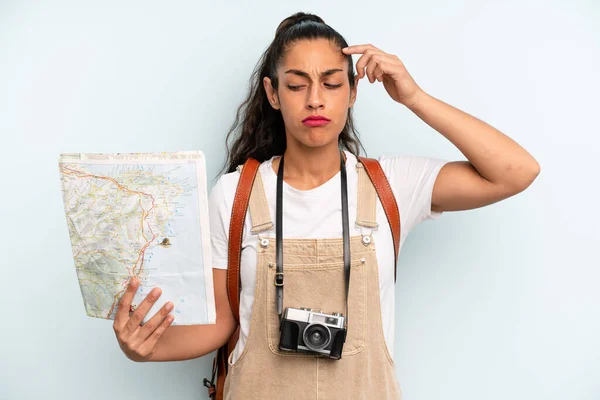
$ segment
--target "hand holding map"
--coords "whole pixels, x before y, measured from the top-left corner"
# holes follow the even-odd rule
[[[174,305],[170,302],[166,303],[146,324],[140,327],[140,322],[144,319],[148,311],[152,305],[160,296],[160,289],[154,288],[150,293],[142,302],[135,312],[129,312],[130,305],[133,297],[137,290],[139,283],[135,277],[131,279],[126,291],[119,303],[113,327],[120,347],[127,356],[129,358],[135,361],[145,361],[150,357],[158,341],[174,320],[174,316],[169,313]]]
[[[98,318],[115,319],[118,304],[132,277],[137,277],[140,285],[131,302],[129,311],[133,312],[152,289],[157,286],[162,292],[160,299],[154,303],[141,322],[145,324],[168,300],[174,304],[172,313],[175,318],[173,325],[214,324],[216,319],[211,262],[205,163],[204,154],[198,151],[168,153],[60,154],[59,165],[63,199],[75,267],[87,315]]]

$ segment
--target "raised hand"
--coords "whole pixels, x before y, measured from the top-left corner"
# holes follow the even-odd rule
[[[402,61],[395,55],[386,53],[371,44],[357,45],[347,47],[341,50],[345,54],[362,54],[355,66],[360,80],[366,75],[370,83],[374,83],[376,80],[383,83],[386,90],[392,99],[406,106],[410,105],[422,90],[416,83],[406,69]]]

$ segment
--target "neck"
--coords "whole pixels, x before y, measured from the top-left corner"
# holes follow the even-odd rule
[[[340,171],[340,151],[336,142],[331,145],[318,148],[302,148],[292,145],[288,141],[288,145],[284,153],[285,160],[284,165],[284,174],[283,179],[286,183],[295,188],[301,190],[309,190],[319,186],[326,182],[334,176]],[[272,168],[276,174],[278,171],[279,163],[281,158],[277,157],[273,162]]]

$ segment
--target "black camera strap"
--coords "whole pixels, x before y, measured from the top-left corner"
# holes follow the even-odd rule
[[[283,170],[284,158],[282,154],[278,168],[277,181],[276,210],[276,274],[275,279],[276,291],[277,311],[281,322],[283,315],[283,247],[282,219],[283,199]],[[345,324],[348,325],[348,301],[350,270],[350,250],[349,227],[348,209],[347,180],[345,164],[343,153],[340,152],[341,193],[342,211],[343,239],[343,254],[345,281],[345,306],[346,310],[345,317]]]

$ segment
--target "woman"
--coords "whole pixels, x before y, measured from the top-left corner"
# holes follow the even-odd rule
[[[540,167],[534,158],[515,142],[487,124],[425,93],[413,80],[398,57],[370,45],[349,46],[342,36],[313,14],[297,13],[284,20],[279,26],[274,40],[262,57],[253,77],[249,98],[242,105],[226,141],[238,125],[242,126],[229,150],[223,174],[210,193],[210,218],[217,319],[216,325],[170,327],[168,304],[142,327],[138,324],[161,292],[156,288],[130,317],[126,313],[138,283],[133,281],[123,299],[114,327],[122,349],[130,358],[139,361],[181,360],[203,356],[225,345],[238,326],[227,297],[228,242],[233,200],[240,177],[240,167],[251,157],[260,163],[243,229],[241,261],[241,293],[239,303],[239,338],[231,355],[224,390],[225,398],[401,398],[401,391],[395,376],[393,359],[395,254],[393,238],[380,199],[369,201],[375,191],[358,158],[361,145],[351,117],[359,80],[366,76],[370,83],[380,82],[393,100],[405,106],[456,145],[469,161],[450,162],[433,158],[402,156],[378,158],[397,202],[402,227],[400,245],[410,230],[422,220],[438,218],[442,212],[478,208],[523,192],[539,174]],[[303,337],[312,347],[303,353],[284,348],[280,334],[289,326],[284,313],[287,308],[313,308],[300,315],[318,311],[347,319],[334,318],[347,335],[338,343],[341,358],[315,357],[317,348],[328,332]],[[357,75],[353,71],[352,54],[362,54],[356,65]],[[277,207],[282,207],[281,219],[277,220]]]

